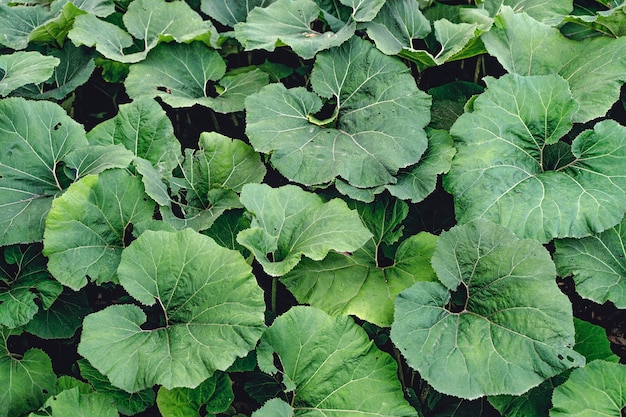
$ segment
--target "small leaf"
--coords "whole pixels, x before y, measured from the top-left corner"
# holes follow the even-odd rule
[[[200,415],[202,407],[205,409],[209,416],[226,411],[234,399],[231,379],[224,373],[215,373],[213,376],[203,382],[195,389],[183,388],[174,388],[170,390],[163,387],[159,388],[157,400],[159,411],[163,417],[192,417]]]
[[[273,398],[268,401],[259,409],[255,411],[252,415],[252,417],[294,417],[294,410],[291,406],[281,399],[277,398]]]
[[[469,104],[468,111],[457,119],[451,130],[457,151],[450,170],[444,178],[444,186],[455,198],[455,212],[460,223],[479,217],[485,218],[505,226],[521,237],[527,237],[546,242],[555,237],[583,237],[615,225],[621,220],[626,210],[626,128],[611,120],[600,122],[591,130],[583,131],[570,145],[561,139],[572,127],[571,118],[578,106],[571,97],[567,83],[557,75],[523,77],[515,74],[508,74],[497,80],[488,79],[488,89]],[[555,164],[555,154],[564,155],[563,149],[570,154],[569,160]]]
[[[311,27],[312,23],[317,20],[321,12],[320,8],[313,0],[278,0],[263,8],[259,7],[255,8],[248,14],[246,22],[237,23],[234,27],[236,37],[246,50],[264,49],[271,52],[277,46],[286,44],[291,47],[296,54],[305,59],[313,58],[317,52],[340,45],[354,35],[356,25],[352,22],[346,24],[338,31],[319,32]]]
[[[567,381],[555,389],[552,399],[553,407],[550,411],[550,417],[593,416],[607,416],[620,417],[626,404],[626,391],[623,386],[626,379],[626,366],[621,364],[596,360],[584,367],[574,370]]]
[[[275,189],[263,184],[247,184],[243,188],[241,195],[241,202],[254,216],[250,228],[239,233],[237,237],[238,242],[253,252],[267,274],[274,276],[283,275],[299,263],[302,255],[318,261],[324,258],[330,250],[341,252],[351,252],[359,248],[371,237],[371,233],[364,227],[356,212],[351,211],[342,200],[335,199],[325,203],[317,195],[306,192],[296,186],[288,185]]]
[[[113,385],[132,393],[159,384],[168,389],[179,387],[194,388],[218,370],[226,370],[239,357],[245,356],[253,349],[265,328],[263,292],[258,286],[249,266],[239,253],[220,247],[211,239],[189,229],[178,232],[144,232],[123,252],[118,271],[120,282],[129,294],[144,305],[153,306],[159,310],[160,324],[155,328],[144,329],[147,316],[137,305],[115,305],[85,317],[79,351],[98,371],[107,376]]]
[[[112,281],[117,282],[116,273],[122,250],[128,243],[133,231],[140,233],[152,219],[154,204],[147,199],[140,179],[132,176],[124,170],[106,170],[98,175],[86,176],[75,183],[61,196],[55,199],[47,219],[44,237],[44,253],[49,259],[49,270],[55,278],[65,285],[75,290],[82,288],[87,284],[88,279],[100,283]]]
[[[61,61],[53,56],[47,56],[43,55],[38,52],[33,51],[31,52],[15,52],[11,54],[0,55],[0,69],[3,75],[0,78],[0,97],[5,96],[22,86],[32,83],[42,83],[52,76],[54,69]]]
[[[331,317],[319,310],[309,307],[298,306],[279,316],[264,334],[257,352],[260,367],[264,372],[282,375],[283,381],[293,385],[293,392],[288,390],[288,395],[293,397],[292,405],[295,416],[316,415],[373,415],[389,417],[396,416],[417,416],[416,411],[405,401],[397,374],[397,363],[386,353],[379,350],[368,338],[367,333],[348,316]],[[284,415],[290,415],[284,405],[273,402],[268,408],[276,409]],[[267,408],[259,415],[267,415]],[[276,362],[282,369],[274,367]]]
[[[84,128],[69,117],[61,107],[54,103],[42,101],[30,101],[20,98],[8,98],[0,102],[0,130],[2,134],[2,145],[0,149],[0,208],[2,212],[0,216],[0,245],[9,245],[17,243],[29,243],[42,240],[44,230],[44,222],[54,196],[62,191],[69,185],[70,181],[60,167],[66,156],[73,150],[87,145]]]
[[[46,415],[53,417],[62,417],[74,415],[88,415],[91,417],[118,417],[119,415],[111,400],[106,396],[95,393],[88,393],[90,394],[81,393],[79,387],[68,389],[48,398],[42,408]],[[40,413],[31,413],[28,417],[38,417]]]
[[[396,301],[394,322],[391,329],[391,338],[412,367],[437,391],[467,399],[473,399],[486,395],[510,394],[519,395],[564,370],[584,364],[584,357],[573,350],[574,332],[571,304],[557,286],[555,280],[556,271],[549,254],[541,244],[534,240],[520,240],[508,230],[485,220],[479,219],[440,234],[432,263],[441,283],[419,282],[399,295]]]

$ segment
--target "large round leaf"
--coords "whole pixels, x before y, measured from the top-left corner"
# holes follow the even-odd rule
[[[291,397],[295,416],[321,417],[326,416],[338,417],[347,415],[406,416],[416,416],[416,412],[404,399],[401,385],[397,378],[397,364],[390,355],[379,350],[368,338],[367,333],[348,316],[332,317],[321,311],[311,307],[294,307],[278,318],[265,333],[257,351],[259,367],[264,371],[273,374],[280,373]],[[275,363],[279,363],[281,369],[276,368]]]
[[[328,183],[339,176],[354,187],[373,187],[395,183],[398,170],[417,163],[427,147],[427,138],[423,129],[430,119],[430,98],[418,89],[406,66],[395,57],[386,56],[365,40],[355,37],[339,47],[318,54],[311,76],[312,92],[300,87],[287,90],[282,84],[272,84],[246,99],[247,121],[246,131],[255,150],[272,154],[271,161],[282,174],[290,179],[307,185]],[[333,113],[328,120],[317,120],[325,116],[318,114],[323,106],[322,96],[334,107]]]
[[[160,232],[146,231],[123,252],[118,271],[120,282],[132,297],[145,305],[154,305],[161,315],[161,322],[155,329],[142,329],[147,318],[145,313],[136,305],[115,305],[86,317],[78,351],[99,371],[108,377],[113,385],[132,393],[159,383],[169,389],[176,387],[193,388],[212,375],[214,371],[227,369],[237,357],[243,357],[253,348],[265,329],[263,293],[251,272],[251,268],[239,253],[219,246],[210,238],[188,229],[178,232]]]
[[[571,96],[567,82],[557,75],[523,77],[512,73],[497,80],[488,79],[488,89],[469,104],[469,110],[456,121],[450,130],[456,141],[457,152],[444,184],[455,197],[455,205],[458,221],[462,223],[477,217],[483,217],[505,226],[521,237],[530,237],[545,243],[555,237],[583,237],[610,227],[621,221],[626,207],[626,128],[611,120],[598,123],[593,130],[583,131],[570,145],[560,138],[573,126],[571,119],[578,106]]]
[[[621,223],[599,234],[580,239],[563,239],[555,241],[556,250],[554,256],[554,260],[560,275],[564,276],[573,275],[577,293],[586,298],[601,304],[609,300],[619,308],[626,308],[626,218]]]
[[[399,295],[396,301],[395,319],[391,331],[391,338],[406,358],[409,365],[416,370],[439,392],[470,399],[486,395],[508,394],[519,395],[564,370],[584,364],[584,358],[573,350],[574,336],[572,309],[567,297],[560,292],[555,281],[556,271],[548,253],[538,241],[517,239],[509,230],[482,219],[474,221],[441,234],[432,262],[441,284],[434,282],[419,282]]]

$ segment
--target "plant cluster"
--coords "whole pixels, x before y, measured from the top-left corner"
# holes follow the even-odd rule
[[[388,417],[621,415],[626,405],[626,369],[611,350],[605,329],[575,316],[574,301],[562,289],[592,302],[626,310],[626,97],[626,2],[615,0],[485,0],[470,2],[419,0],[0,0],[0,337],[0,416],[242,416],[267,417],[376,415]]]

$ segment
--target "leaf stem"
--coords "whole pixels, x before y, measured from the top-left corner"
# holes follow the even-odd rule
[[[277,307],[277,295],[278,277],[272,277],[271,294],[271,305],[270,307],[272,312],[274,316],[276,315]]]

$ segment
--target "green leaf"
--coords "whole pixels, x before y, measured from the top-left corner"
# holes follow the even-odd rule
[[[226,66],[224,61],[216,50],[210,49],[202,42],[194,42],[190,44],[162,44],[155,48],[144,61],[130,66],[130,71],[125,83],[128,93],[132,98],[149,97],[158,97],[171,106],[176,108],[193,106],[197,104],[225,113],[243,110],[245,97],[258,91],[268,83],[268,75],[259,69],[225,77]]]
[[[170,176],[171,172],[178,164],[181,146],[174,134],[173,126],[166,113],[156,101],[146,98],[136,100],[131,103],[120,105],[117,115],[113,118],[101,123],[91,130],[87,135],[90,145],[109,145],[122,144],[136,156],[150,161],[162,176]]]
[[[18,5],[10,6],[4,3],[0,5],[0,33],[2,33],[0,40],[0,44],[12,49],[17,50],[25,49],[28,45],[30,41],[30,35],[33,30],[44,23],[52,17],[50,11],[46,8],[40,5]]]
[[[580,239],[555,239],[555,248],[554,261],[561,276],[573,276],[576,287],[576,292],[583,297],[602,304],[609,300],[618,308],[626,308],[626,252],[624,244],[626,240],[626,219],[622,219],[620,223],[598,234]]]
[[[236,240],[250,250],[266,272],[272,276],[284,275],[300,262],[302,255],[317,261],[321,260],[332,250],[339,252],[349,252],[357,250],[371,237],[371,233],[363,225],[357,213],[349,209],[345,203],[338,198],[325,203],[317,195],[304,191],[297,186],[289,185],[278,188],[272,188],[264,184],[246,184],[241,193],[241,202],[254,216],[250,228],[239,233]]]
[[[189,229],[178,232],[160,232],[146,231],[123,252],[118,271],[120,282],[129,294],[144,305],[154,305],[162,320],[162,325],[156,328],[142,328],[147,316],[137,305],[114,305],[86,317],[78,350],[98,371],[107,376],[113,385],[130,392],[136,392],[159,383],[168,389],[179,387],[194,388],[218,370],[226,370],[237,357],[242,357],[252,350],[265,329],[263,292],[258,286],[249,266],[238,252],[222,248],[211,239]]]
[[[598,359],[610,362],[619,362],[619,357],[613,353],[610,342],[607,338],[606,330],[602,327],[580,319],[575,318],[574,323],[576,335],[576,343],[573,349],[585,356],[587,363]]]
[[[85,394],[80,392],[80,388],[77,387],[68,389],[48,398],[44,404],[41,411],[45,413],[44,415],[54,417],[59,417],[85,415],[92,417],[118,417],[119,415],[111,400],[107,397],[96,393]],[[37,417],[41,415],[40,413],[31,413],[28,417]]]
[[[247,119],[246,132],[256,150],[272,154],[271,163],[287,178],[308,185],[328,183],[339,176],[354,187],[374,187],[396,182],[395,174],[400,169],[417,163],[426,149],[427,139],[423,128],[429,121],[430,98],[417,87],[406,66],[396,58],[385,56],[366,41],[355,37],[340,47],[318,54],[311,76],[311,82],[314,93],[300,87],[287,89],[281,84],[272,84],[246,99]],[[318,113],[323,107],[322,97],[335,107],[330,120],[319,120]]]
[[[623,410],[626,405],[626,391],[623,386],[626,379],[626,367],[621,364],[595,360],[584,367],[574,370],[567,381],[555,389],[552,399],[553,407],[550,411],[550,417],[597,416],[609,416],[620,417]]]
[[[128,63],[138,62],[144,59],[150,50],[157,46],[162,41],[186,42],[211,32],[214,28],[209,21],[204,21],[185,1],[168,2],[164,0],[134,0],[123,15],[123,22],[127,31],[111,23],[98,19],[94,14],[87,14],[76,17],[73,28],[69,33],[69,38],[77,45],[83,45],[93,47],[105,57],[119,62]]]
[[[481,37],[489,53],[497,58],[507,72],[523,75],[544,75],[557,73],[568,81],[573,97],[582,104],[574,116],[574,122],[585,122],[605,115],[614,102],[618,100],[620,88],[626,79],[626,37],[614,39],[603,37],[588,38],[581,41],[568,40],[556,29],[536,21],[525,13],[514,13],[510,7],[503,7],[493,28]]]
[[[63,49],[50,51],[46,55],[58,58],[61,63],[55,67],[52,77],[37,85],[27,85],[17,90],[16,94],[29,98],[36,99],[47,99],[62,100],[80,86],[86,83],[95,69],[94,52],[83,48],[74,47],[71,42],[65,42]]]
[[[264,7],[272,3],[275,0],[250,0],[243,2],[239,0],[201,0],[201,11],[226,26],[233,27],[236,23],[245,21],[250,11],[257,7]]]
[[[366,22],[370,21],[375,18],[377,14],[383,6],[385,4],[385,0],[340,0],[341,3],[352,8],[353,9],[352,16],[353,19],[358,22]]]
[[[571,118],[577,108],[577,103],[572,99],[566,82],[559,75],[525,77],[510,73],[497,80],[488,79],[488,89],[471,102],[466,113],[456,121],[451,130],[457,150],[450,171],[444,178],[444,187],[455,196],[455,212],[460,223],[479,217],[486,218],[507,227],[521,237],[530,237],[545,243],[555,237],[583,237],[610,227],[621,220],[626,209],[626,173],[624,162],[626,155],[626,129],[610,119],[596,124],[593,130],[585,130],[569,145],[560,139],[572,126]],[[569,155],[563,162],[556,161],[558,156]]]
[[[96,145],[79,148],[69,153],[65,159],[68,168],[73,170],[75,178],[81,178],[90,175],[95,175],[108,169],[117,168],[127,168],[135,157],[134,153],[121,144],[114,145]]]
[[[44,309],[48,309],[62,291],[62,286],[51,277],[46,268],[46,260],[41,253],[41,245],[31,245],[29,246],[11,246],[2,248],[3,256],[0,260],[0,281],[3,285],[0,294],[0,326],[5,326],[11,329],[23,326],[31,321],[40,308],[37,301],[41,303]]]
[[[58,0],[51,8],[51,18],[41,25],[37,27],[30,33],[29,38],[31,42],[45,43],[62,46],[64,45],[67,35],[72,27],[76,16],[86,13],[75,6],[67,0],[61,9],[55,11],[56,6],[64,2]]]
[[[48,268],[54,277],[65,285],[75,290],[84,287],[89,279],[97,283],[110,282],[117,282],[116,272],[122,251],[134,233],[140,233],[152,219],[154,204],[147,199],[140,179],[129,174],[123,170],[114,169],[105,171],[97,175],[86,176],[70,186],[68,190],[54,201],[46,222],[46,228],[44,236],[44,255],[49,258]]]
[[[436,279],[430,263],[437,238],[429,233],[421,232],[404,240],[398,247],[391,265],[386,265],[387,261],[382,258],[386,248],[398,241],[402,234],[401,222],[407,216],[408,206],[402,202],[379,199],[373,204],[357,204],[356,208],[361,218],[373,235],[364,247],[352,253],[330,253],[321,261],[314,261],[306,258],[290,272],[281,278],[281,282],[292,292],[300,303],[305,303],[323,310],[330,315],[353,315],[379,326],[390,326],[393,319],[394,300],[399,293],[416,282]]]
[[[30,322],[24,328],[24,330],[34,335],[43,339],[66,339],[71,338],[82,325],[83,318],[92,311],[85,294],[81,292],[69,292],[67,291],[60,294],[49,308],[45,309],[40,309]]]
[[[77,148],[88,145],[83,127],[69,117],[61,107],[53,103],[28,101],[21,98],[9,98],[0,101],[0,130],[2,134],[2,145],[0,149],[0,207],[0,245],[7,245],[40,241],[43,237],[45,217],[50,208],[52,198],[67,187],[70,181],[64,174],[60,167],[68,153]]]
[[[132,394],[115,387],[111,385],[110,381],[96,369],[85,359],[79,359],[77,362],[79,367],[81,376],[88,381],[91,387],[97,392],[110,398],[113,402],[120,413],[126,415],[131,416],[140,413],[155,404],[156,394],[152,388],[147,388],[141,391]]]
[[[438,391],[463,398],[472,399],[487,395],[509,394],[519,395],[564,370],[584,364],[584,357],[573,350],[574,330],[571,304],[557,286],[555,280],[556,271],[548,252],[538,241],[527,239],[521,240],[508,230],[485,220],[479,219],[441,234],[431,262],[441,283],[419,282],[399,295],[396,301],[394,322],[391,329],[391,339],[400,350],[410,366]]]
[[[281,399],[277,398],[273,398],[265,403],[261,408],[255,411],[252,415],[252,417],[294,417],[294,410],[291,406]]]
[[[203,382],[195,389],[183,388],[174,388],[170,390],[162,387],[158,390],[157,403],[160,412],[163,417],[194,417],[200,415],[202,407],[210,416],[226,411],[234,399],[231,379],[224,373],[215,373],[213,376]]]
[[[269,329],[264,333],[257,351],[259,366],[263,371],[272,374],[280,373],[287,388],[287,395],[293,398],[292,405],[295,416],[340,416],[348,414],[386,416],[417,416],[416,411],[404,399],[401,385],[397,378],[397,363],[386,353],[381,351],[368,338],[366,332],[348,316],[332,317],[317,309],[299,306],[291,308],[288,312],[277,318]],[[289,415],[284,406],[272,402],[271,409],[278,408],[282,414]],[[260,415],[267,415],[266,410]]]
[[[567,16],[563,19],[565,23],[562,28],[564,34],[570,38],[580,40],[589,37],[601,35],[611,37],[616,37],[626,36],[626,4],[606,10],[598,11],[592,14],[593,11],[585,10],[586,13],[578,15],[578,14]]]
[[[18,336],[20,332],[0,328],[0,384],[3,388],[0,392],[0,408],[6,417],[17,417],[40,407],[49,395],[54,394],[56,375],[53,370],[51,361],[47,354],[39,349],[28,349],[22,358],[15,356],[8,351],[7,343],[10,336]]]
[[[320,32],[312,27],[312,23],[318,19],[322,11],[320,7],[312,0],[277,0],[268,6],[255,8],[248,14],[246,22],[241,22],[234,25],[235,35],[238,41],[244,46],[245,50],[264,49],[271,52],[277,46],[288,45],[296,54],[305,59],[313,58],[320,51],[340,45],[353,36],[356,26],[354,22],[346,23],[340,30]]]
[[[202,233],[214,239],[220,246],[239,251],[246,257],[251,253],[248,250],[238,243],[236,239],[238,233],[246,229],[250,228],[250,218],[241,210],[228,210],[217,218],[210,228]]]
[[[113,0],[55,0],[51,6],[51,8],[57,10],[65,7],[66,4],[71,4],[77,8],[84,11],[95,15],[99,17],[106,17],[114,13],[116,4]]]
[[[556,26],[562,22],[565,16],[569,14],[573,8],[573,0],[497,0],[495,1],[485,1],[483,7],[489,11],[491,16],[495,16],[503,6],[509,6],[517,13],[524,12],[536,20],[551,26]]]
[[[6,96],[18,88],[31,83],[40,83],[46,81],[53,73],[54,69],[61,61],[53,56],[46,56],[34,51],[30,52],[25,52],[21,51],[10,54],[0,55],[0,93],[0,97]]]

